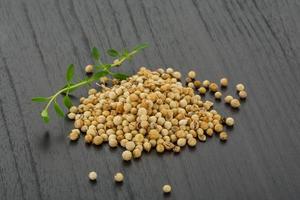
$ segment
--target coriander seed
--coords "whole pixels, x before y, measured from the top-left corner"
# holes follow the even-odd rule
[[[222,95],[222,93],[220,92],[215,92],[214,96],[215,96],[216,99],[221,99]]]
[[[200,94],[205,94],[206,92],[206,88],[204,87],[200,87],[198,90]]]
[[[234,119],[230,117],[227,117],[225,122],[227,126],[233,126],[234,124]]]
[[[93,65],[87,65],[85,68],[85,72],[88,73],[92,73],[93,71]]]
[[[212,83],[209,85],[209,89],[213,92],[217,92],[218,90],[218,85],[216,83]]]
[[[230,102],[231,107],[234,108],[238,108],[240,105],[240,103],[238,99],[232,99]]]
[[[170,193],[172,189],[170,185],[164,185],[162,189],[164,193]]]
[[[91,181],[95,181],[97,178],[97,173],[94,171],[90,171],[92,172],[89,172],[88,176]]]
[[[128,161],[130,161],[132,159],[132,155],[131,151],[125,150],[124,152],[123,150],[122,156],[123,160]]]
[[[69,135],[69,137],[71,141],[75,141],[78,140],[79,136],[80,135],[76,132],[74,132],[72,131]]]
[[[221,132],[219,136],[220,138],[220,140],[225,141],[228,139],[228,134],[225,132]]]
[[[228,79],[226,78],[221,78],[220,81],[221,86],[223,87],[227,87],[228,85]]]
[[[236,89],[237,91],[241,91],[245,90],[245,86],[242,84],[240,83],[236,85]]]
[[[188,72],[188,77],[192,79],[195,79],[196,75],[196,72],[195,71],[192,71]]]
[[[230,103],[233,99],[234,98],[230,95],[226,96],[224,99],[225,103],[231,104]]]
[[[240,91],[239,93],[239,97],[242,99],[245,99],[247,96],[247,92],[243,90],[244,91]]]
[[[124,175],[120,172],[119,172],[115,174],[114,178],[115,182],[119,182],[117,183],[122,182],[123,182],[124,178]]]

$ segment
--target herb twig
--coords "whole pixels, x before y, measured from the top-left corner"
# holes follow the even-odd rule
[[[122,64],[127,60],[132,60],[133,56],[149,45],[146,44],[140,44],[132,49],[129,53],[126,49],[122,53],[114,49],[108,49],[107,54],[116,59],[110,64],[106,64],[101,61],[100,56],[100,52],[95,46],[92,50],[92,56],[95,62],[95,67],[96,71],[94,73],[91,77],[84,78],[84,79],[74,83],[73,81],[75,68],[73,64],[70,64],[67,69],[66,76],[66,85],[51,96],[47,97],[36,97],[32,98],[32,102],[37,102],[46,103],[45,107],[41,112],[41,117],[43,118],[44,122],[48,123],[50,119],[49,114],[49,107],[53,104],[54,109],[58,116],[64,117],[64,113],[63,110],[57,101],[57,96],[64,95],[63,99],[63,103],[65,107],[70,108],[72,104],[69,94],[82,86],[90,84],[93,82],[98,81],[101,77],[109,75],[117,79],[122,80],[127,79],[128,75],[121,73],[116,73],[111,71],[111,67],[118,67]]]

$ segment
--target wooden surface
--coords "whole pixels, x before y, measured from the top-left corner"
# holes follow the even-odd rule
[[[300,199],[300,117],[299,113],[300,99],[300,2],[296,0],[234,0],[230,1],[178,0],[153,1],[141,0],[91,0],[87,1],[55,0],[51,1],[27,0],[0,0],[0,200],[25,199],[31,200],[41,199],[202,199]],[[111,150],[106,145],[100,148],[86,146],[81,139],[76,145],[69,142],[67,134],[72,126],[71,121],[58,119],[51,110],[52,120],[48,125],[43,124],[39,117],[40,105],[31,103],[31,97],[41,95],[47,96],[63,85],[66,66],[71,63],[76,64],[77,75],[82,75],[84,65],[91,63],[90,50],[94,45],[103,50],[112,47],[118,49],[130,47],[143,42],[149,43],[151,47],[135,58],[133,63],[124,65],[120,70],[134,74],[141,64],[152,68],[172,66],[184,73],[191,69],[196,69],[200,79],[209,79],[217,81],[224,76],[229,78],[231,87],[223,93],[235,95],[233,85],[241,81],[246,84],[249,97],[236,113],[222,103],[216,103],[216,109],[226,116],[232,115],[236,120],[236,125],[230,133],[230,140],[225,144],[221,144],[217,138],[210,139],[205,144],[201,143],[195,149],[185,148],[183,152],[177,155],[167,153],[160,156],[153,152],[143,156],[140,160],[125,164],[121,160],[121,149]],[[125,175],[124,185],[117,185],[112,181],[113,174],[121,170]],[[95,185],[88,181],[87,173],[92,170],[98,171],[98,180]],[[162,195],[161,186],[169,182],[173,188],[172,194],[167,196]],[[79,96],[86,95],[86,88],[75,93]],[[207,94],[206,99],[213,98]]]

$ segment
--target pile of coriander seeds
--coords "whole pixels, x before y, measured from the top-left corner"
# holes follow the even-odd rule
[[[223,96],[218,87],[227,87],[229,81],[225,78],[222,78],[219,85],[207,80],[201,81],[196,79],[196,73],[193,71],[189,71],[185,86],[180,81],[181,77],[181,73],[170,68],[165,70],[161,68],[153,71],[141,66],[137,74],[119,82],[115,81],[113,87],[108,87],[106,78],[101,80],[99,91],[95,89],[90,89],[87,97],[80,98],[80,105],[71,107],[68,117],[74,121],[74,128],[68,136],[73,141],[77,140],[82,132],[84,136],[84,142],[96,145],[101,145],[106,142],[111,148],[121,147],[124,149],[122,156],[123,160],[129,161],[133,158],[140,158],[144,151],[149,152],[153,149],[159,153],[166,151],[180,152],[183,147],[187,145],[191,147],[196,146],[198,141],[205,142],[208,136],[218,135],[222,141],[228,140],[228,135],[223,126],[234,126],[234,119],[230,117],[222,117],[217,111],[213,109],[213,102],[202,100],[200,96],[209,91],[213,92],[216,99],[220,100]],[[223,100],[233,108],[238,108],[240,105],[240,100],[228,94]],[[236,86],[240,99],[245,99],[247,95],[243,83]]]

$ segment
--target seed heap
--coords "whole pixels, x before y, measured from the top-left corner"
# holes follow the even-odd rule
[[[123,160],[129,161],[133,158],[140,158],[143,151],[149,152],[153,148],[159,153],[166,151],[180,152],[183,147],[187,145],[191,147],[195,147],[198,141],[206,142],[206,136],[213,136],[214,132],[218,134],[221,140],[227,140],[228,136],[224,129],[224,125],[232,126],[234,122],[232,118],[226,121],[217,111],[212,109],[213,103],[210,101],[202,101],[201,96],[196,94],[194,89],[198,89],[200,93],[204,93],[209,90],[215,93],[216,98],[221,98],[222,94],[218,90],[218,84],[206,80],[201,83],[200,81],[195,81],[196,73],[192,71],[188,73],[188,87],[184,87],[180,81],[181,73],[173,70],[172,68],[151,71],[142,66],[137,74],[109,88],[102,84],[102,89],[99,93],[96,89],[90,89],[88,98],[82,97],[78,107],[74,106],[70,108],[69,118],[75,120],[73,129],[69,136],[71,140],[77,140],[81,132],[85,134],[84,139],[86,143],[91,143],[95,145],[100,145],[107,142],[110,147],[114,148],[120,146],[125,149],[122,154]],[[226,87],[228,81],[222,78],[221,83],[222,87]],[[230,99],[229,104],[235,99]]]

